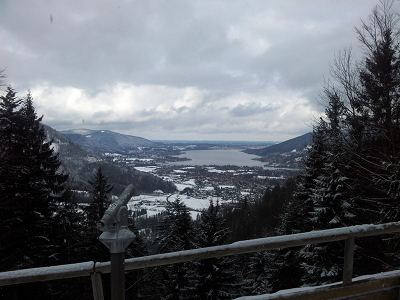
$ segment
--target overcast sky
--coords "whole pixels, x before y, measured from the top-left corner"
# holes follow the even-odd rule
[[[257,0],[250,1],[223,0],[115,0],[69,1],[37,0],[1,0],[0,5],[0,69],[6,69],[7,82],[22,96],[30,89],[39,115],[44,115],[43,122],[58,130],[77,128],[106,129],[151,139],[267,141],[282,141],[309,132],[314,118],[325,109],[318,102],[318,94],[324,79],[329,77],[329,66],[337,52],[345,47],[352,46],[355,52],[361,51],[354,28],[366,19],[378,1],[374,0]],[[399,8],[400,1],[396,0],[395,7]]]

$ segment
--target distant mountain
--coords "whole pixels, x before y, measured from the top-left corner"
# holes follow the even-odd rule
[[[75,130],[61,131],[61,133],[73,142],[85,148],[97,153],[127,153],[140,147],[155,147],[156,144],[146,139],[139,137],[128,135],[126,135],[107,130],[74,129]]]
[[[285,153],[295,151],[301,151],[308,147],[311,144],[312,140],[313,133],[311,132],[300,136],[280,143],[263,148],[257,149],[248,149],[244,150],[245,153],[258,155],[260,156],[264,156],[268,154],[277,153]]]
[[[91,151],[88,150],[76,144],[66,137],[59,132],[49,126],[45,125],[44,126],[47,135],[49,139],[53,139],[53,143],[52,145],[55,151],[58,153],[60,158],[63,163],[63,167],[66,172],[70,174],[70,178],[75,181],[79,182],[82,178],[80,172],[83,166],[92,163],[100,162],[103,160]],[[86,179],[83,180],[87,181]]]
[[[130,166],[121,166],[105,160],[91,151],[84,148],[76,144],[59,132],[48,126],[44,125],[45,130],[48,138],[53,140],[53,148],[59,155],[64,171],[70,175],[70,181],[73,188],[80,189],[88,189],[88,180],[92,178],[98,168],[101,167],[104,174],[114,186],[113,193],[118,195],[131,183],[135,186],[137,194],[144,192],[151,192],[155,190],[161,190],[165,192],[173,192],[176,188],[173,184],[151,174],[139,171]]]

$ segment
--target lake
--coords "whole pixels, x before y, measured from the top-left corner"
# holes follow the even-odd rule
[[[231,149],[226,150],[224,149],[219,150],[197,150],[187,151],[183,154],[176,156],[181,158],[185,157],[193,159],[189,161],[175,162],[171,162],[168,164],[179,165],[218,165],[220,166],[225,165],[248,166],[260,166],[262,167],[265,163],[251,159],[260,157],[259,156],[245,153],[239,150]]]

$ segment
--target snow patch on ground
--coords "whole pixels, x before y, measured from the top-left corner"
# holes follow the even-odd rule
[[[234,189],[235,187],[236,186],[228,185],[220,185],[219,188],[224,189]]]
[[[176,188],[177,186],[178,191],[182,191],[186,188],[193,188],[193,186],[189,184],[177,183],[175,183]]]
[[[174,201],[178,196],[181,200],[189,209],[193,219],[196,219],[197,215],[203,210],[207,209],[209,206],[209,200],[196,198],[183,195],[159,195],[145,195],[135,196],[131,198],[127,205],[128,209],[134,211],[140,211],[144,209],[146,210],[146,214],[140,217],[150,217],[156,215],[165,211],[167,203],[167,196],[169,201]]]
[[[143,167],[134,167],[136,170],[144,172],[150,173],[154,172],[157,168],[156,166],[147,166]]]

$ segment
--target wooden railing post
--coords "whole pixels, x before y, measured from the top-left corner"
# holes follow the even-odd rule
[[[103,288],[102,284],[101,273],[97,272],[91,274],[92,287],[93,293],[93,299],[96,300],[104,300]]]
[[[355,247],[355,239],[354,237],[350,237],[346,240],[345,245],[344,261],[343,272],[343,283],[346,284],[352,282],[353,272],[354,251]]]

